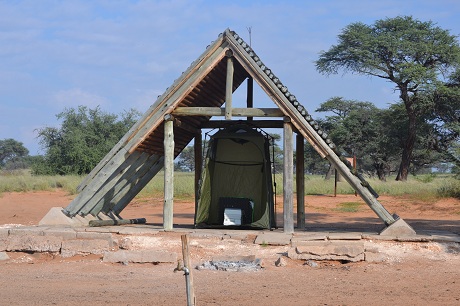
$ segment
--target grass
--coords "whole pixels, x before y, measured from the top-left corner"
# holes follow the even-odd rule
[[[393,177],[388,178],[387,182],[382,182],[376,179],[368,179],[369,183],[379,195],[404,196],[411,197],[414,199],[427,201],[443,197],[453,197],[460,198],[460,181],[448,175],[441,176],[431,175],[410,176],[407,182],[403,182],[395,181]],[[53,176],[32,176],[29,171],[24,171],[6,172],[0,172],[0,195],[4,192],[20,192],[63,189],[70,194],[75,194],[77,187],[84,177],[75,175],[61,176],[57,175]],[[174,178],[174,193],[176,198],[181,199],[189,199],[194,197],[194,173],[176,172]],[[334,194],[334,179],[326,180],[321,176],[306,176],[305,181],[305,189],[307,194]],[[163,197],[163,172],[160,172],[152,179],[135,198],[158,197]],[[347,182],[338,182],[337,191],[338,194],[353,194],[354,191]],[[277,195],[282,195],[283,191],[282,175],[278,173],[275,177],[277,187],[276,190]]]
[[[336,209],[337,211],[342,212],[357,212],[363,204],[359,202],[342,202],[344,203],[340,203]]]

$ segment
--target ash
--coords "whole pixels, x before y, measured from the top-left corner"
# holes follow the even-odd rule
[[[219,271],[242,272],[254,272],[258,271],[262,269],[261,260],[257,259],[253,261],[207,261],[200,265],[195,268],[201,270],[213,270]]]

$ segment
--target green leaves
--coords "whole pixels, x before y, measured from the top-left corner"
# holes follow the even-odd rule
[[[121,120],[116,115],[104,112],[98,107],[94,109],[90,109],[84,106],[80,106],[76,109],[72,108],[65,110],[57,115],[58,119],[62,120],[62,124],[60,128],[45,127],[38,130],[38,137],[42,146],[46,152],[41,164],[33,166],[34,173],[39,174],[85,174],[90,172],[105,155],[123,136],[135,122],[140,115],[137,111],[131,110],[123,114]]]

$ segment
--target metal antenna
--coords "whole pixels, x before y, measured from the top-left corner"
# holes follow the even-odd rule
[[[251,48],[252,46],[252,35],[251,37],[252,31],[252,27],[250,26],[246,28],[248,29],[247,30],[249,34],[249,44]]]

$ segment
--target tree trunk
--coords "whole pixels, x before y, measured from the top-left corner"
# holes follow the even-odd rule
[[[377,163],[379,164],[374,164],[374,168],[376,169],[377,174],[380,181],[386,182],[386,174],[385,167],[384,163]]]
[[[416,137],[416,115],[411,102],[409,106],[406,102],[406,108],[408,115],[409,122],[408,129],[408,133],[403,149],[401,161],[400,165],[396,179],[398,181],[407,181],[412,154],[415,145]]]

